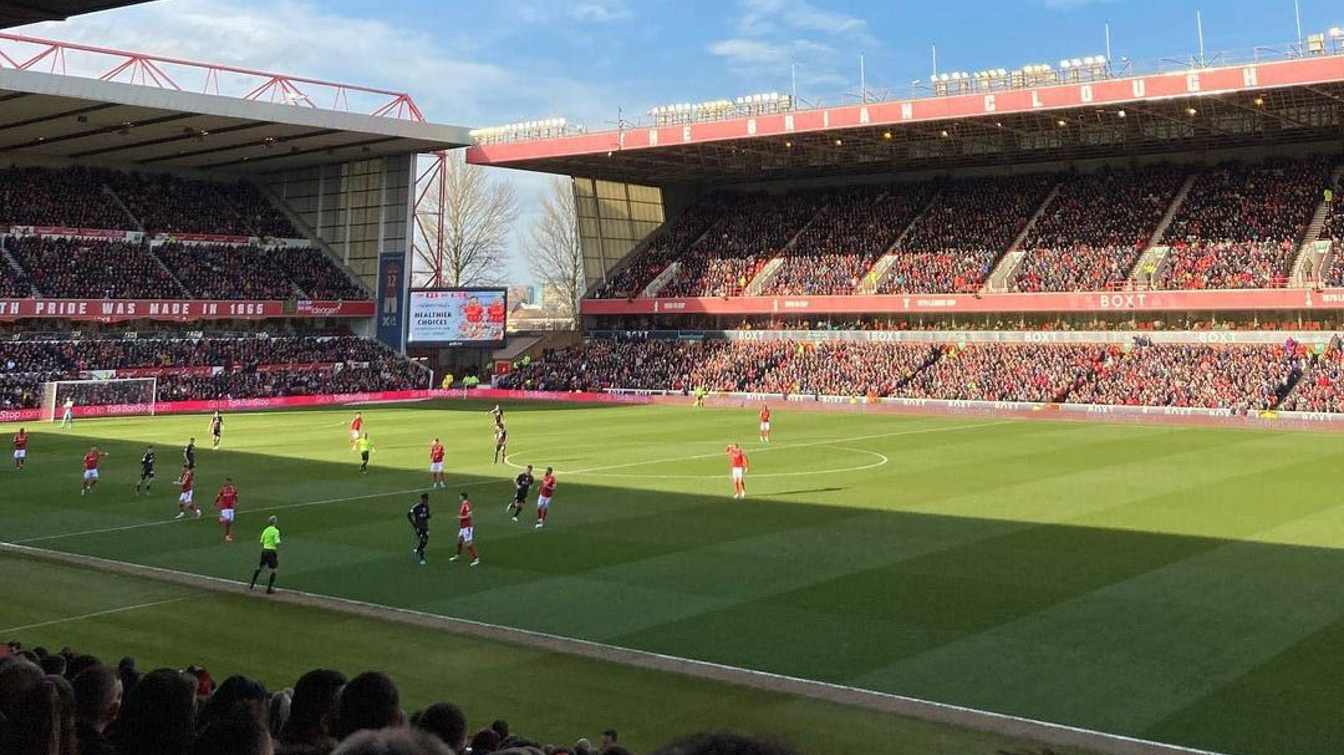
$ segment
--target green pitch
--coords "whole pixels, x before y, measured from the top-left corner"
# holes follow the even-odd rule
[[[267,514],[278,514],[283,535],[281,586],[906,695],[1225,752],[1338,753],[1344,740],[1337,718],[1339,680],[1344,677],[1344,509],[1331,493],[1344,435],[1056,422],[777,412],[769,448],[756,440],[755,411],[652,407],[507,406],[511,464],[554,465],[561,483],[545,530],[505,517],[514,468],[490,463],[493,443],[484,405],[446,404],[364,408],[375,450],[370,474],[361,477],[346,438],[351,410],[229,415],[223,450],[199,449],[197,502],[208,506],[225,474],[242,490],[237,543],[224,544],[214,520],[167,522],[176,511],[175,466],[188,434],[209,446],[205,416],[108,420],[34,434],[27,472],[0,474],[0,540],[234,579],[247,579],[256,558],[255,539]],[[209,599],[220,626],[291,622],[316,635],[295,669],[342,657],[341,635],[315,632],[294,607],[259,608],[260,596]],[[416,566],[404,513],[427,482],[427,446],[436,435],[448,445],[449,491],[434,491],[435,523],[427,567]],[[450,563],[457,490],[472,495],[482,566]],[[739,440],[752,456],[747,501],[731,500],[723,446]],[[79,497],[80,457],[94,443],[110,452],[97,493]],[[159,481],[148,498],[131,494],[145,443],[159,447]],[[629,671],[629,685],[655,685],[617,696],[633,708],[661,692],[669,677]],[[40,621],[34,611],[0,601],[0,629]],[[162,617],[138,623],[130,611],[111,623],[155,638],[166,630]],[[710,725],[725,723],[716,695],[684,679],[673,686],[697,687]],[[75,627],[94,634],[102,619],[48,630],[53,642]],[[206,652],[216,633],[202,629],[183,644]],[[240,642],[227,657],[243,659],[256,642]],[[196,609],[183,605],[164,613],[190,616]],[[349,657],[369,657],[361,638]],[[52,614],[79,615],[74,603]]]

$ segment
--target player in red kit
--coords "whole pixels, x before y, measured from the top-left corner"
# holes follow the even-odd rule
[[[194,490],[194,471],[189,465],[184,465],[181,474],[175,483],[182,489],[179,498],[179,512],[175,518],[180,519],[186,516],[187,511],[193,511],[196,518],[200,518],[202,514],[200,510],[193,502]]]
[[[485,311],[476,297],[472,296],[462,308],[463,317],[465,324],[466,337],[472,339],[479,338],[481,333]]]
[[[460,559],[464,545],[471,559],[470,566],[476,566],[481,562],[474,544],[474,533],[471,503],[466,492],[460,492],[460,505],[458,517],[459,523],[459,529],[456,554],[448,560],[455,561]]]
[[[745,474],[749,468],[749,461],[745,453],[738,444],[734,443],[726,447],[726,453],[730,459],[731,473],[735,499],[741,499],[745,497]]]
[[[443,471],[443,467],[445,454],[445,448],[440,441],[439,438],[435,438],[430,447],[430,469],[433,488],[447,487]]]
[[[224,484],[218,491],[215,501],[215,506],[219,513],[218,520],[224,531],[224,542],[233,542],[232,530],[237,502],[238,492],[230,478],[226,478]]]
[[[20,428],[18,432],[13,439],[13,456],[16,470],[23,471],[27,453],[28,436],[24,428]]]
[[[109,454],[101,451],[95,446],[86,453],[83,459],[83,480],[81,490],[82,496],[92,491],[98,482],[99,476],[99,467],[101,459]]]
[[[363,425],[363,420],[361,412],[357,412],[349,425],[350,444],[353,447],[356,441],[361,437]]]
[[[505,323],[506,317],[506,311],[504,302],[502,298],[496,298],[487,306],[487,319],[492,324],[501,324]]]
[[[770,432],[770,419],[771,413],[769,407],[763,402],[759,414],[760,425],[759,423],[760,442],[768,445]]]
[[[552,467],[547,467],[541,482],[537,504],[537,521],[534,528],[542,528],[547,518],[550,504],[556,485],[556,481]]]

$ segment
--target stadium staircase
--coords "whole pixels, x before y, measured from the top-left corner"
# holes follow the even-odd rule
[[[121,198],[110,186],[102,185],[101,189],[116,205],[134,225],[135,229],[143,233],[145,229],[142,222],[131,211]]]
[[[1063,181],[1056,183],[1024,227],[1008,248],[988,278],[982,292],[1006,292],[1016,270],[1027,253],[1020,249],[1039,220],[1054,201],[1062,189]]]
[[[783,265],[785,257],[781,256],[777,256],[768,261],[761,269],[759,273],[753,278],[744,291],[744,296],[759,296],[763,288],[775,277],[779,270]]]
[[[1296,287],[1309,287],[1317,284],[1330,263],[1333,244],[1328,240],[1321,244],[1320,235],[1329,216],[1331,206],[1322,198],[1303,236],[1290,279],[1290,285]],[[1344,175],[1344,164],[1335,168],[1331,175],[1329,182],[1329,186],[1337,186]]]
[[[182,293],[183,298],[193,298],[194,294],[189,290],[175,274],[169,266],[162,260],[154,249],[154,247],[147,244],[145,248],[149,255],[163,272],[174,282]]]
[[[679,271],[681,266],[679,261],[673,261],[661,272],[651,280],[639,294],[639,298],[654,298],[676,275]]]
[[[375,298],[368,284],[348,266],[345,261],[300,214],[296,212],[278,195],[269,187],[253,181],[252,185],[277,209],[287,218],[293,227],[303,235],[315,248],[320,249],[351,282],[371,298]],[[301,292],[300,298],[309,298]]]
[[[24,269],[10,253],[4,240],[4,236],[0,236],[0,257],[3,261],[16,275],[19,279],[27,279],[28,277]],[[39,297],[43,296],[42,292],[38,290],[36,285],[29,281],[30,287],[34,296]]]
[[[1159,273],[1169,251],[1169,246],[1158,246],[1160,242],[1188,196],[1200,173],[1195,172],[1188,176],[1168,207],[1161,220],[1150,237],[1147,246],[1136,262],[1128,278],[1130,288],[1146,288],[1150,286],[1152,277]],[[1153,276],[1149,276],[1143,272],[1151,265],[1153,269]]]
[[[870,295],[875,294],[881,281],[886,275],[897,259],[897,251],[918,222],[938,201],[942,193],[941,187],[933,195],[922,209],[914,215],[901,232],[884,253],[863,277],[855,293],[861,295]]]
[[[780,251],[779,255],[768,261],[747,285],[743,292],[744,296],[759,296],[761,291],[771,282],[783,265],[784,261],[795,247],[805,231],[820,219],[825,213],[824,207],[817,210],[813,217],[799,229]],[[882,197],[879,197],[877,201],[881,201]]]

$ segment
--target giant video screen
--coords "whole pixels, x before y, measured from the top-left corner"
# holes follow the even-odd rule
[[[441,288],[412,290],[409,299],[407,344],[428,345],[498,345],[504,341],[507,321],[507,295],[505,289],[487,288]]]

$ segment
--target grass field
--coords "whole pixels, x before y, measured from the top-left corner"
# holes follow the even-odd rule
[[[0,540],[234,579],[249,577],[264,516],[275,512],[285,533],[281,587],[322,593],[1228,752],[1339,753],[1338,680],[1344,677],[1344,509],[1331,493],[1344,437],[1324,434],[1034,421],[777,412],[773,446],[756,443],[754,411],[531,405],[508,407],[512,462],[557,466],[560,481],[549,525],[539,532],[504,517],[513,469],[490,464],[490,421],[480,405],[366,407],[367,426],[377,446],[372,473],[361,478],[344,436],[350,410],[229,416],[223,451],[200,451],[198,501],[207,502],[226,473],[242,490],[239,543],[223,544],[213,520],[174,522],[173,464],[187,435],[207,436],[204,416],[103,421],[35,434],[27,472],[0,474]],[[431,680],[396,651],[400,627],[341,617],[313,618],[254,596],[213,596],[34,630],[46,641],[112,648],[116,639],[149,658],[165,632],[179,639],[173,664],[214,652],[215,627],[238,625],[257,635],[219,649],[219,667],[250,668],[247,653],[274,647],[294,669],[373,656],[412,676],[410,697],[423,701],[459,655]],[[986,737],[799,700],[754,701],[752,692],[626,668],[597,696],[550,717],[518,687],[465,684],[460,689],[546,727],[629,718],[652,745],[659,735],[741,719],[747,729],[778,727],[815,751],[834,751],[834,725],[870,733],[908,725],[932,744],[909,752],[994,752]],[[184,589],[5,559],[0,567],[33,592],[0,602],[0,630],[178,594]],[[435,434],[448,443],[452,489],[439,493],[429,566],[416,567],[404,513],[425,481],[426,446]],[[544,667],[560,690],[572,674],[589,684],[611,671],[588,661],[453,638],[432,637],[435,648],[471,648],[472,663]],[[473,496],[482,566],[448,563],[456,490]],[[741,440],[753,457],[748,501],[730,499],[722,448],[730,440]],[[80,455],[95,442],[110,453],[97,494],[79,497]],[[160,483],[150,498],[131,495],[146,442],[160,446]],[[667,697],[687,711],[673,722],[638,711]],[[98,600],[52,597],[88,589]],[[304,627],[284,642],[285,627]]]

